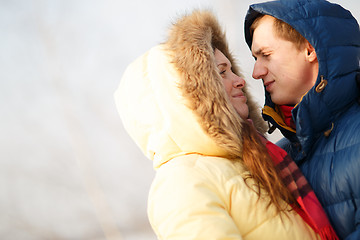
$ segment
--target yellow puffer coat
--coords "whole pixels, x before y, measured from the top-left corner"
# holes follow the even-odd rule
[[[288,216],[276,214],[275,206],[266,207],[269,201],[264,194],[260,201],[254,190],[250,189],[252,180],[243,181],[247,171],[240,161],[233,161],[235,151],[241,159],[242,140],[240,127],[244,120],[239,117],[227,98],[221,78],[215,65],[212,42],[232,61],[234,73],[239,73],[233,58],[229,52],[224,35],[214,16],[208,12],[197,11],[181,18],[171,27],[168,42],[155,47],[133,62],[127,69],[115,94],[116,103],[125,128],[147,157],[151,159],[157,172],[150,191],[148,202],[148,214],[151,224],[159,239],[187,240],[194,239],[214,240],[227,239],[283,239],[290,240],[318,239],[318,237],[295,211],[289,211]],[[258,109],[253,102],[250,95],[245,90],[250,110],[250,116],[259,132],[265,132],[265,128]]]

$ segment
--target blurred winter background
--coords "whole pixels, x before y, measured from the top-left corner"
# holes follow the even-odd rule
[[[155,0],[151,1],[89,0],[0,0],[0,102],[1,110],[0,141],[0,239],[13,240],[58,239],[89,239],[152,240],[156,239],[148,223],[146,212],[147,193],[154,175],[151,161],[145,158],[125,132],[119,119],[113,99],[113,94],[127,65],[142,53],[165,39],[168,26],[178,15],[196,8],[212,8],[226,29],[230,45],[259,103],[263,104],[263,91],[261,82],[251,79],[253,60],[243,38],[243,20],[249,4],[261,1],[235,0]],[[356,0],[338,0],[360,20],[360,3]],[[271,137],[274,141],[279,138],[278,134]]]

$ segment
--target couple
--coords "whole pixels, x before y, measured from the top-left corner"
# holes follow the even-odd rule
[[[179,19],[171,28],[167,42],[153,48],[135,61],[127,68],[115,96],[119,112],[126,129],[147,157],[153,160],[157,172],[149,194],[148,213],[151,224],[159,239],[339,239],[360,239],[360,209],[360,180],[357,172],[360,164],[360,143],[359,66],[360,33],[357,23],[350,13],[339,6],[322,0],[288,0],[251,5],[245,20],[245,34],[246,40],[256,60],[253,72],[254,78],[263,80],[266,91],[266,100],[263,112],[263,118],[279,128],[285,137],[279,144],[283,149],[271,143],[263,137],[267,129],[245,85],[245,81],[229,50],[224,33],[213,14],[205,11],[196,11]]]

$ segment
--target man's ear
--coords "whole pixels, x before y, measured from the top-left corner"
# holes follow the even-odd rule
[[[317,56],[314,48],[307,40],[306,42],[306,57],[308,61],[312,63],[312,62],[316,62],[317,60]]]

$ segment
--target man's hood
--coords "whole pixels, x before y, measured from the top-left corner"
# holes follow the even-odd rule
[[[221,156],[231,158],[241,157],[242,140],[241,133],[241,126],[247,120],[242,120],[232,106],[227,96],[222,83],[222,79],[216,67],[212,43],[229,58],[233,66],[233,71],[241,75],[228,48],[225,37],[216,19],[210,12],[202,11],[196,11],[191,14],[182,17],[170,28],[168,40],[163,44],[156,46],[129,65],[124,74],[115,95],[116,103],[125,128],[147,157],[154,160],[154,164],[156,168],[175,157],[181,155],[194,153],[213,156]],[[250,116],[259,132],[264,133],[266,126],[260,116],[259,109],[245,89],[244,91],[248,101]]]
[[[359,26],[356,20],[349,11],[336,4],[330,3],[323,0],[280,0],[256,4],[250,6],[245,20],[245,36],[247,44],[251,48],[252,42],[252,38],[250,34],[250,26],[259,14],[263,14],[270,15],[283,21],[290,25],[306,38],[315,49],[318,58],[319,66],[319,73],[314,87],[303,97],[301,101],[294,109],[292,113],[296,123],[296,130],[298,138],[302,144],[315,135],[330,129],[336,118],[359,98],[359,90],[356,81],[359,77],[360,45],[360,35]],[[266,92],[266,106],[274,107],[269,94]]]

